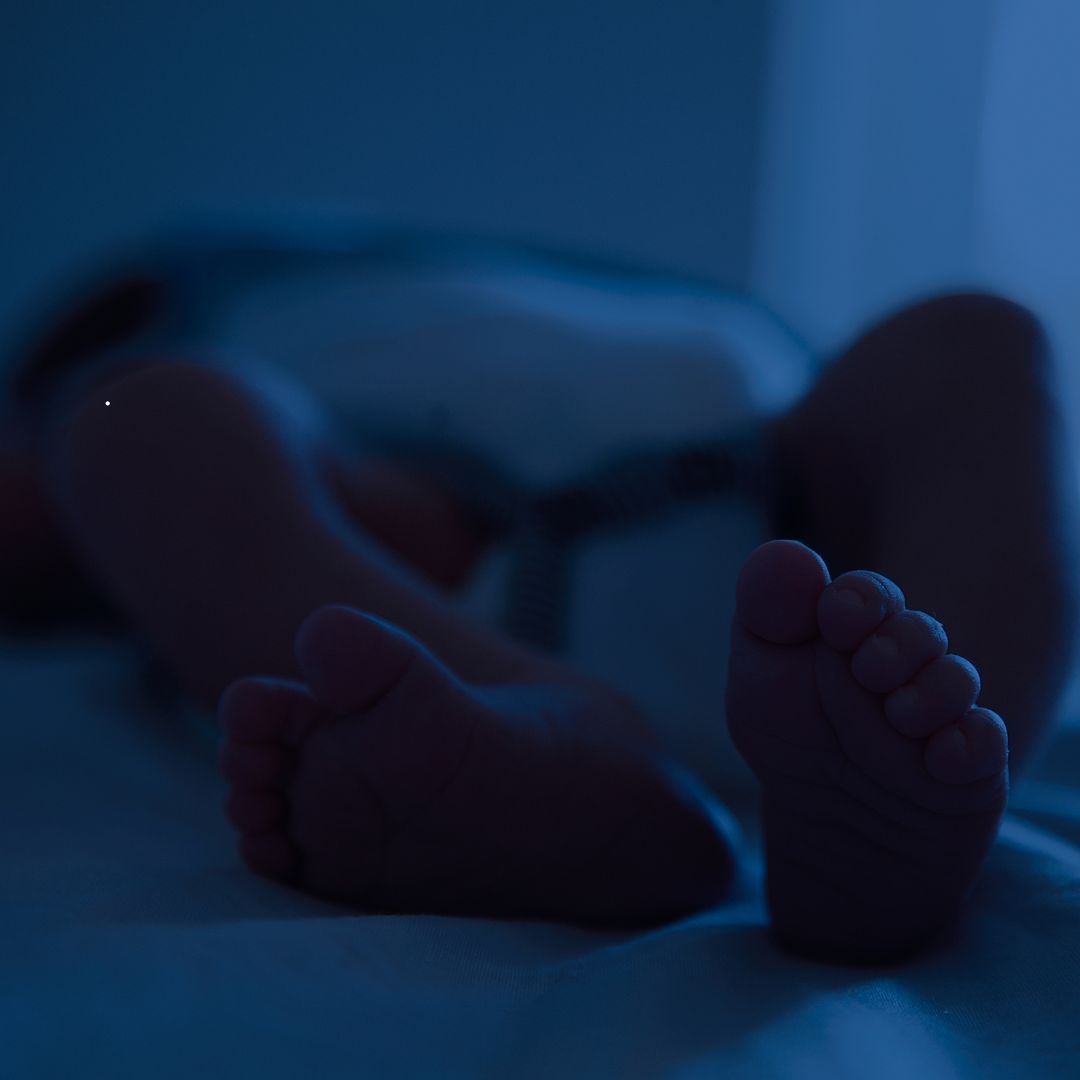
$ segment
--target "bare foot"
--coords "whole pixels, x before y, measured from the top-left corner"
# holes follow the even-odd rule
[[[222,762],[231,787],[227,815],[240,834],[240,851],[252,870],[331,900],[371,911],[543,918],[607,927],[648,927],[722,901],[732,875],[733,851],[715,806],[688,775],[641,749],[611,701],[577,686],[535,685],[474,686],[462,681],[405,631],[349,608],[329,605],[306,620],[297,637],[297,658],[307,683],[245,677],[224,693],[218,714],[227,736]]]
[[[879,574],[861,570],[843,574],[832,583],[821,557],[800,543],[781,539],[759,546],[744,564],[738,582],[727,698],[728,724],[733,741],[762,783],[769,903],[774,934],[787,948],[816,958],[844,962],[891,962],[908,956],[926,944],[956,916],[996,833],[1008,796],[1006,727],[997,713],[974,706],[981,686],[977,671],[966,659],[948,653],[942,625],[922,612],[907,610],[901,589]]]
[[[212,705],[227,690],[220,713],[229,735],[226,768],[235,785],[230,814],[245,834],[244,852],[254,865],[331,899],[361,907],[544,917],[614,926],[652,924],[721,899],[730,877],[733,856],[717,808],[692,780],[655,753],[637,710],[614,691],[465,619],[365,535],[354,529],[333,506],[306,444],[246,382],[207,366],[175,364],[140,368],[108,385],[109,401],[84,401],[57,437],[53,458],[54,498],[86,564],[193,698]]]
[[[991,294],[945,294],[908,306],[873,325],[827,368],[804,398],[770,426],[774,455],[792,487],[772,534],[800,539],[822,555],[835,572],[869,566],[900,582],[914,606],[931,612],[948,626],[953,645],[983,672],[983,699],[1009,720],[1010,768],[1015,778],[1038,756],[1060,715],[1059,703],[1080,643],[1080,502],[1072,442],[1064,413],[1059,369],[1039,321],[1023,307]],[[993,527],[981,526],[989,506],[995,509]],[[986,603],[987,582],[993,582],[993,605]]]

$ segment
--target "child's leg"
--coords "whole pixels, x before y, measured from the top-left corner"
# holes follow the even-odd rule
[[[471,517],[449,491],[418,468],[340,447],[328,432],[320,448],[318,473],[350,520],[435,585],[452,590],[464,583],[493,538],[489,527]],[[12,511],[0,520],[0,619],[10,615],[21,621],[45,622],[51,615],[85,611],[91,605],[83,601],[64,610],[64,599],[81,572],[54,520],[43,477],[43,419],[32,412],[21,416],[18,401],[0,411],[0,503]],[[87,359],[73,362],[63,378],[50,384],[49,411],[66,413],[60,398],[75,403],[116,381],[122,374],[170,362],[154,355],[117,361]],[[261,386],[269,378],[278,385],[287,382],[280,373],[245,367],[244,378]],[[77,581],[80,597],[93,589],[89,582]],[[103,597],[96,597],[98,609],[107,603]],[[299,383],[293,388],[310,399]]]
[[[461,617],[437,589],[345,516],[343,505],[322,474],[315,437],[281,414],[275,402],[261,391],[258,373],[243,377],[194,362],[139,367],[90,392],[52,439],[53,504],[84,566],[166,660],[190,693],[211,708],[231,680],[252,673],[297,675],[292,639],[303,618],[328,601],[352,604],[408,629],[465,679],[477,682],[573,680],[573,670],[521,647]]]
[[[716,806],[689,777],[657,756],[634,709],[620,695],[550,658],[532,653],[461,617],[436,592],[343,518],[312,468],[310,450],[245,382],[207,367],[185,364],[144,368],[118,379],[80,404],[55,438],[52,463],[57,510],[86,567],[197,698],[210,705],[231,684],[219,711],[228,735],[224,763],[232,788],[229,811],[250,866],[326,897],[370,909],[553,917],[604,925],[642,925],[681,915],[722,899],[732,874],[732,850]]]
[[[956,296],[918,305],[881,324],[859,340],[773,430],[777,452],[802,499],[780,528],[821,549],[831,567],[806,548],[787,541],[766,545],[751,556],[740,577],[727,702],[731,735],[762,783],[768,894],[774,931],[787,946],[822,958],[879,961],[903,957],[923,946],[960,911],[997,830],[1008,794],[1006,723],[1013,757],[1026,761],[1051,725],[1074,645],[1078,596],[1076,482],[1041,334],[1026,311],[988,296]]]
[[[982,702],[1005,717],[1009,728],[1012,774],[1028,766],[1053,726],[1076,645],[1080,594],[1080,534],[1077,481],[1054,365],[1042,329],[1030,313],[1010,302],[986,295],[952,295],[934,299],[903,310],[865,333],[830,367],[809,394],[773,427],[777,450],[795,478],[803,505],[781,534],[799,538],[821,553],[835,573],[862,567],[882,572],[901,584],[911,606],[924,608],[948,626],[953,650],[969,658],[983,674]]]

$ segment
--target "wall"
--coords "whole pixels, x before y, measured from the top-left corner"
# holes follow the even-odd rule
[[[994,20],[994,4],[985,0],[910,0],[868,3],[864,0],[777,0],[774,9],[763,115],[760,178],[750,284],[817,349],[826,354],[840,347],[860,326],[892,307],[930,290],[974,283],[979,274],[973,246],[988,42]]]
[[[738,285],[745,280],[750,241],[760,74],[770,4],[753,0],[681,0],[673,4],[627,0],[516,2],[405,0],[382,3],[317,0],[291,5],[239,0],[148,5],[140,0],[47,0],[6,11],[0,41],[0,237],[0,340],[41,290],[84,259],[189,210],[258,209],[299,203],[381,211],[401,220],[510,233],[653,262]]]
[[[977,209],[977,259],[986,280],[1033,307],[1046,322],[1060,361],[1062,384],[1075,439],[1080,415],[1080,210],[1080,69],[1077,65],[1077,44],[1080,40],[1080,7],[1072,0],[1041,0],[1037,3],[1000,0],[990,49]]]

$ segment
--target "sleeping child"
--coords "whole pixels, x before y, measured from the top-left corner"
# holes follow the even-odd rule
[[[4,457],[0,550],[13,604],[19,580],[101,599],[167,666],[180,687],[219,718],[228,815],[244,862],[255,873],[357,910],[546,919],[619,930],[657,925],[724,902],[731,890],[739,847],[718,799],[663,750],[635,703],[559,658],[472,622],[451,601],[491,539],[430,475],[390,459],[349,457],[315,425],[298,426],[279,409],[256,370],[227,370],[210,356],[150,353],[95,367],[96,345],[48,352],[48,418]],[[1030,764],[1052,726],[1076,638],[1076,485],[1046,340],[1037,320],[1012,301],[975,293],[938,296],[895,313],[858,338],[792,408],[768,421],[765,444],[775,485],[770,540],[749,553],[738,575],[726,688],[714,714],[759,781],[771,933],[785,949],[831,963],[895,963],[928,948],[962,913],[1007,805],[1010,777]]]

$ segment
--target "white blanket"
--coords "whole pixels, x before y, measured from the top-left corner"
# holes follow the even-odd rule
[[[648,934],[600,934],[554,925],[427,917],[374,917],[347,912],[251,876],[239,865],[221,808],[225,788],[214,771],[216,737],[205,717],[156,704],[140,690],[134,648],[121,641],[73,639],[6,643],[0,655],[0,714],[5,722],[0,782],[0,1078],[362,1077],[628,1077],[955,1078],[1076,1077],[1080,1070],[1080,795],[1080,731],[1065,728],[1051,757],[1054,772],[1021,786],[966,919],[953,938],[910,965],[894,969],[833,968],[791,958],[766,939],[759,864],[751,850],[745,879],[730,904]],[[599,565],[585,577],[575,626],[606,625],[645,610],[653,641],[613,639],[586,657],[654,706],[658,723],[688,756],[705,746],[720,785],[728,770],[715,703],[719,686],[706,654],[723,634],[733,570],[762,527],[746,521],[727,547],[710,547],[726,520],[721,516],[626,540],[616,557],[638,562],[633,590],[617,590]],[[716,601],[664,613],[665,585],[651,595],[645,587],[672,544],[687,544]],[[690,660],[662,642],[677,629],[685,640],[701,629],[709,648]],[[765,331],[739,345],[747,359],[769,350]],[[467,600],[481,618],[489,611],[480,582]],[[684,706],[696,709],[693,720],[664,726]]]
[[[834,969],[791,958],[767,942],[760,898],[752,887],[733,904],[646,935],[604,935],[551,925],[424,917],[373,917],[348,913],[250,876],[238,865],[221,811],[224,789],[213,771],[215,743],[209,729],[147,707],[134,690],[132,655],[123,644],[64,642],[8,647],[0,671],[0,713],[5,719],[4,753],[0,757],[0,1077],[8,1078],[375,1077],[894,1077],[1075,1077],[1080,1059],[1080,848],[1080,791],[1032,788],[1055,832],[1011,817],[993,851],[972,910],[956,939],[900,970]],[[1058,748],[1080,770],[1080,739],[1071,731]]]

